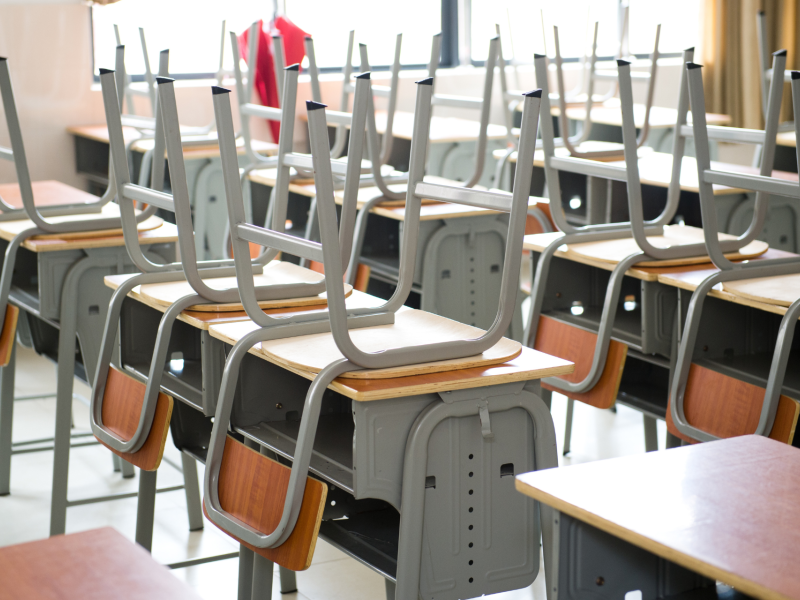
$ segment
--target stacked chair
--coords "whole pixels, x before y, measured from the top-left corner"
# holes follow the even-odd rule
[[[649,236],[663,236],[677,209],[680,192],[680,173],[686,138],[693,136],[693,130],[685,124],[689,101],[688,73],[682,75],[673,148],[672,176],[665,207],[656,220],[644,221],[638,166],[637,146],[629,62],[618,61],[625,156],[625,167],[578,158],[556,156],[552,123],[546,120],[541,127],[545,158],[545,172],[551,199],[551,213],[555,224],[564,235],[554,237],[536,259],[528,328],[525,339],[531,347],[576,361],[576,373],[566,378],[543,379],[543,386],[562,393],[572,400],[577,399],[599,408],[608,408],[614,405],[625,359],[625,343],[611,339],[625,273],[636,264],[654,267],[672,265],[673,261],[706,263],[709,251],[697,235],[685,236],[689,228],[671,229],[672,240],[663,238],[655,245]],[[580,327],[543,317],[543,306],[554,307],[559,303],[548,294],[549,269],[558,248],[588,242],[621,244],[620,257],[610,276],[596,335],[588,334],[579,347],[595,346],[590,359],[576,353],[578,348],[566,341],[582,334]],[[576,227],[568,223],[561,207],[561,192],[559,175],[562,171],[627,182],[629,222]],[[770,175],[775,146],[775,134],[780,106],[780,86],[772,85],[766,131],[741,130],[725,127],[707,128],[714,140],[763,144],[761,171],[763,175]],[[745,258],[741,253],[761,232],[766,214],[766,200],[757,203],[752,223],[745,233],[719,242],[720,253],[737,258]],[[704,203],[703,214],[704,234],[713,238],[717,235],[716,215]],[[537,80],[544,90],[547,84],[545,56],[536,56]],[[775,72],[782,73],[785,65],[785,53],[774,54]],[[572,407],[569,405],[566,440],[570,437]],[[691,62],[693,53],[692,49],[684,52],[684,61]],[[548,110],[549,98],[545,93],[543,111]]]

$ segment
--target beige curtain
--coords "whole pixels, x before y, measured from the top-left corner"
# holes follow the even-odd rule
[[[756,16],[760,10],[765,10],[767,17],[767,35],[769,53],[783,48],[787,50],[787,69],[800,69],[798,61],[799,39],[797,34],[800,14],[797,0],[704,0],[702,57],[698,57],[704,66],[704,77],[707,111],[731,115],[733,127],[764,128],[760,86],[758,40]],[[790,91],[787,86],[784,92],[784,101],[782,107],[782,120],[790,120],[792,116]]]

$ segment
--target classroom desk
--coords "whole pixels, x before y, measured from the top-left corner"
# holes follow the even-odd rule
[[[557,551],[550,586],[558,588],[559,597],[580,598],[623,598],[628,591],[641,590],[643,600],[671,596],[683,598],[717,598],[716,580],[733,587],[740,593],[764,600],[797,600],[800,596],[800,573],[797,568],[796,550],[800,541],[800,516],[794,507],[800,488],[800,450],[759,436],[746,436],[653,453],[594,462],[520,475],[516,479],[517,490],[551,508]],[[706,594],[690,595],[690,591],[703,589]]]
[[[120,230],[93,232],[81,237],[74,234],[55,234],[27,239],[18,252],[9,302],[21,309],[16,336],[20,342],[57,363],[56,419],[54,445],[54,465],[50,531],[52,535],[64,533],[67,506],[86,503],[86,500],[68,501],[67,494],[74,376],[88,383],[93,378],[111,292],[103,284],[103,275],[137,271],[128,256]],[[0,494],[8,494],[11,456],[15,452],[11,440],[11,424],[13,418],[15,355],[13,351],[9,364],[0,371]],[[154,257],[168,262],[174,260],[174,243],[177,239],[176,227],[155,217],[140,226],[140,241]],[[29,221],[0,222],[0,249],[5,250],[9,240],[18,232],[31,226]],[[115,205],[107,205],[102,211],[108,215],[120,209]]]
[[[184,155],[195,230],[195,245],[199,260],[222,259],[222,248],[227,220],[227,213],[218,144],[213,143],[203,146],[192,146],[184,148]],[[99,195],[108,183],[109,153],[108,133],[105,125],[68,127],[67,131],[75,138],[76,171],[88,179],[91,186]],[[141,135],[135,128],[123,127],[123,134],[126,144],[130,144],[133,168],[131,175],[134,182],[138,181],[143,156],[154,147],[154,139],[140,139]],[[260,154],[271,155],[277,153],[277,144],[253,140],[253,148]],[[243,138],[237,138],[241,167],[247,164]],[[166,169],[167,180],[169,175]]]
[[[515,501],[510,479],[500,476],[556,463],[555,440],[548,410],[538,398],[538,377],[571,372],[573,364],[523,347],[521,355],[503,364],[387,379],[335,379],[323,408],[309,471],[328,483],[329,490],[320,536],[394,582],[399,570],[420,564],[420,547],[403,548],[413,529],[433,552],[424,553],[426,564],[436,562],[435,574],[426,565],[421,575],[408,574],[410,580],[421,577],[424,592],[434,589],[441,573],[458,575],[448,586],[457,586],[461,598],[470,593],[491,593],[528,586],[538,571],[538,541],[533,510]],[[221,373],[230,344],[254,326],[248,321],[210,322],[219,316],[209,313],[182,317],[175,327],[172,348],[183,353],[183,368],[164,378],[162,389],[176,397],[171,426],[175,445],[204,462],[220,383],[205,374]],[[281,366],[254,347],[243,360],[232,424],[235,434],[291,460],[311,373]],[[120,332],[120,368],[142,380],[141,362],[148,359],[163,308],[153,308],[131,293],[123,308]],[[479,529],[474,536],[499,535],[506,543],[466,548],[466,539],[458,551],[443,543],[458,531],[467,531],[467,521]],[[482,401],[489,408],[492,442],[485,441],[477,414]],[[355,291],[347,301],[373,307],[383,301]],[[407,445],[428,457],[413,461],[416,470],[404,465]],[[469,584],[464,568],[467,554],[481,566]],[[422,491],[423,505],[397,513],[400,506],[417,506],[419,499],[405,496]],[[533,439],[534,421],[523,416],[528,409],[535,414],[537,436]],[[458,496],[464,509],[453,515],[453,499]],[[475,495],[467,494],[466,484],[484,490]],[[268,389],[279,402],[265,401],[264,391]],[[447,418],[448,427],[427,428]],[[118,285],[121,276],[106,279],[108,285]],[[403,563],[404,551],[418,558]],[[467,499],[478,513],[467,512]],[[491,581],[482,573],[496,570]],[[513,552],[515,568],[507,571]],[[531,525],[526,531],[519,527],[520,522]],[[194,396],[185,393],[188,387],[195,389]]]
[[[570,372],[572,364],[525,348],[517,358],[501,365],[390,379],[353,379],[340,377],[330,385],[330,404],[323,410],[310,471],[329,483],[337,504],[346,504],[346,520],[332,520],[343,513],[324,514],[319,536],[398,584],[397,598],[427,597],[443,586],[459,597],[514,589],[528,585],[534,570],[530,542],[534,539],[520,531],[519,523],[528,523],[536,530],[532,513],[525,513],[507,494],[503,473],[515,472],[531,458],[529,421],[519,409],[539,388],[536,379],[548,373]],[[307,384],[315,375],[285,366],[255,346],[241,367],[242,403],[234,431],[289,460],[293,458],[298,422],[286,419],[287,411],[302,411]],[[251,322],[211,326],[211,335],[230,345],[253,328]],[[491,416],[491,444],[484,440],[477,413],[482,398],[486,400]],[[280,407],[256,400],[267,381],[281,399]],[[549,438],[550,415],[542,412],[536,426],[537,437]],[[485,540],[490,533],[505,543],[467,545],[468,540]],[[509,564],[511,547],[523,552]],[[459,532],[463,540],[454,546],[450,541]],[[542,449],[537,446],[532,452],[538,462]],[[467,559],[473,560],[480,566],[467,569]],[[536,405],[544,412],[546,406],[536,399]],[[448,427],[435,427],[446,420]]]

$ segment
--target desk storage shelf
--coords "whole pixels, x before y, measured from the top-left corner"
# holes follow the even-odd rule
[[[677,304],[674,289],[654,281],[646,281],[625,275],[623,282],[611,337],[626,344],[643,355],[670,356],[674,315]],[[543,301],[542,314],[596,333],[599,327],[605,295],[611,271],[554,256],[550,269],[546,295]],[[538,253],[532,252],[535,272]]]

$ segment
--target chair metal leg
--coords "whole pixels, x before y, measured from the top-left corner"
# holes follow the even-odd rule
[[[680,447],[682,440],[668,431],[666,437],[666,448],[669,449]]]
[[[0,369],[0,496],[10,494],[10,478],[12,447],[12,434],[15,374],[16,343],[14,344],[8,365]]]
[[[657,423],[656,418],[647,415],[643,415],[643,420],[646,452],[658,451],[658,444]]]
[[[127,461],[120,458],[120,469],[123,479],[130,479],[135,477],[135,469],[133,465]]]
[[[237,600],[252,600],[253,566],[254,557],[255,553],[244,545],[240,545],[239,556],[238,591]]]
[[[280,586],[280,590],[282,594],[291,593],[297,591],[296,573],[293,571],[279,566]]]
[[[197,463],[193,458],[184,452],[181,452],[181,461],[184,480],[184,488],[187,505],[187,512],[189,523],[189,531],[195,531],[202,530],[204,525],[201,502],[201,498],[197,470]]]
[[[112,461],[112,467],[114,472],[121,472],[121,460],[119,456],[113,453],[111,453]]]
[[[566,456],[571,450],[571,438],[573,422],[574,406],[574,400],[568,397],[567,406],[566,422],[565,427],[564,442],[562,451],[562,455]]]
[[[140,471],[139,489],[137,511],[136,534],[135,541],[149,552],[151,551],[154,525],[154,519],[156,492],[157,476],[157,470],[155,471]]]
[[[396,583],[388,579],[385,579],[386,600],[395,600]]]
[[[252,600],[271,600],[274,571],[274,563],[260,555],[254,553],[253,568],[252,591]]]

